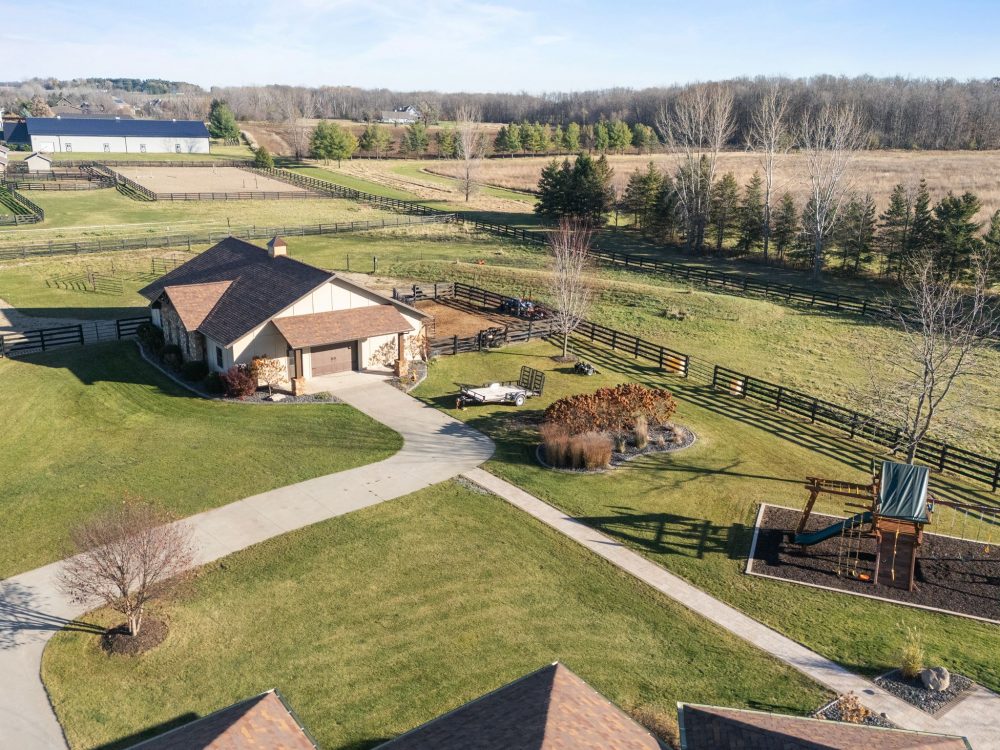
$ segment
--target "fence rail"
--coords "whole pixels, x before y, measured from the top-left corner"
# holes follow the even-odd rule
[[[289,236],[306,236],[342,233],[410,225],[443,223],[454,220],[454,214],[435,214],[428,216],[409,216],[374,220],[291,226],[256,226],[232,228],[228,230],[195,234],[179,234],[124,238],[110,238],[81,241],[55,241],[47,243],[34,243],[13,247],[0,247],[0,259],[21,258],[35,256],[93,253],[171,247],[188,247],[214,243],[231,236],[246,240],[269,238],[276,235]]]
[[[39,206],[9,185],[0,186],[0,205],[5,205],[15,213],[0,217],[0,224],[31,224],[40,222],[44,220],[44,210]]]
[[[254,191],[232,192],[198,192],[176,193],[155,193],[155,199],[159,201],[196,201],[267,200],[318,198],[328,197],[324,194],[314,191],[305,190],[300,192],[280,191]]]
[[[252,165],[254,161],[247,159],[222,157],[215,159],[185,160],[151,160],[147,159],[125,160],[127,159],[102,161],[92,160],[57,160],[52,163],[58,167],[90,167],[106,165],[129,167],[199,167]],[[24,173],[28,171],[28,165],[22,160],[8,162],[8,172]]]
[[[55,327],[0,335],[0,356],[13,358],[56,349],[134,337],[142,324],[150,320],[149,316],[139,316],[108,321],[97,321],[68,326]]]

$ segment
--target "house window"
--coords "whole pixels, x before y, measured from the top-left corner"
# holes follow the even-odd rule
[[[103,148],[104,152],[110,152],[110,144],[106,143],[104,145],[103,143]]]
[[[220,347],[216,346],[215,351],[216,363],[218,368],[222,369],[224,365],[223,362],[223,352]]]
[[[176,144],[175,145],[175,152],[179,154],[181,153],[181,145],[182,144],[178,143]]]
[[[72,146],[70,143],[66,143],[64,149],[65,152],[72,152]]]
[[[140,144],[140,153],[146,153],[146,144]]]

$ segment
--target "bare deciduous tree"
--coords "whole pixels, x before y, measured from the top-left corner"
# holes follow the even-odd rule
[[[550,285],[550,294],[554,308],[553,321],[554,328],[562,337],[562,359],[568,358],[568,340],[586,315],[592,301],[592,290],[586,279],[593,232],[589,225],[576,219],[563,218],[560,222],[558,228],[549,235],[549,244],[552,254],[552,271]]]
[[[764,179],[763,246],[764,259],[768,260],[771,229],[771,209],[775,193],[774,176],[777,158],[788,151],[791,145],[786,120],[788,105],[787,99],[781,92],[777,84],[773,84],[770,89],[763,93],[751,115],[747,141],[750,148],[759,154]]]
[[[850,187],[847,177],[847,171],[853,155],[864,146],[866,132],[856,111],[849,107],[833,108],[825,106],[819,112],[804,115],[799,134],[799,144],[806,161],[808,175],[809,201],[807,205],[807,230],[813,241],[813,275],[818,278],[822,270],[825,258],[825,241],[835,225],[844,199]]]
[[[668,149],[680,158],[674,184],[685,222],[686,246],[699,252],[703,248],[712,188],[715,178],[719,152],[734,133],[733,95],[727,87],[716,84],[702,84],[683,91],[670,106],[663,104],[657,117],[656,126]]]
[[[900,331],[889,348],[871,343],[861,350],[868,383],[858,397],[875,417],[897,429],[899,437],[896,449],[904,452],[908,463],[912,463],[919,447],[934,424],[940,427],[944,423],[956,385],[969,376],[978,374],[977,353],[1000,333],[1000,325],[989,305],[990,256],[983,254],[974,259],[974,282],[970,291],[949,283],[929,251],[910,260],[908,272],[904,276],[900,295],[888,302],[888,320]]]
[[[459,157],[462,161],[459,183],[467,203],[476,188],[477,183],[476,179],[486,150],[486,134],[482,127],[480,111],[474,107],[462,106],[456,110],[456,132],[458,140]]]
[[[189,530],[184,526],[173,522],[163,513],[143,503],[129,500],[72,529],[71,539],[79,553],[64,563],[59,573],[59,583],[62,590],[76,602],[83,604],[102,603],[126,617],[129,634],[134,637],[140,633],[145,607],[150,600],[163,596],[176,581],[176,576],[189,568],[195,558]]]

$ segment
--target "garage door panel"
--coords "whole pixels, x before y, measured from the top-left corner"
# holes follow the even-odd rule
[[[311,367],[313,376],[317,376],[353,370],[356,366],[356,346],[354,342],[320,347],[314,347],[311,351]]]

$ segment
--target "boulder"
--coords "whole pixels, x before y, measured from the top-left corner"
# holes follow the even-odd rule
[[[279,402],[284,400],[288,397],[284,394],[280,393],[275,393],[267,397],[267,400],[274,402]]]
[[[921,671],[920,676],[922,683],[926,689],[935,692],[939,692],[947,690],[950,685],[950,673],[945,667],[931,667]]]

